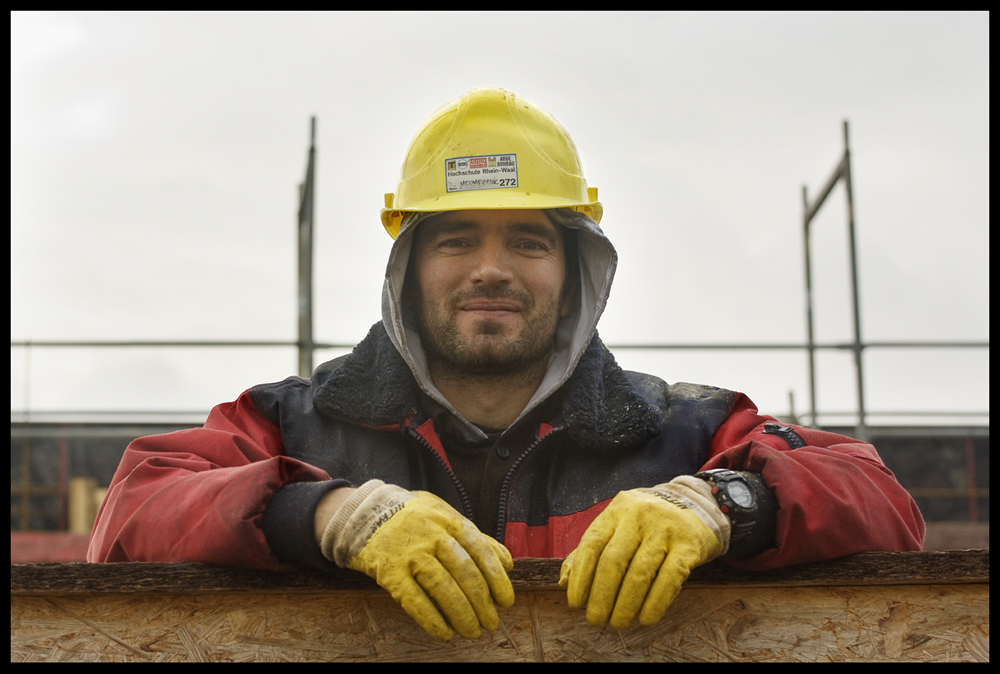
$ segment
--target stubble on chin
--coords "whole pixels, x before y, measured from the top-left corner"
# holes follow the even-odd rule
[[[430,364],[439,373],[454,378],[493,376],[507,377],[536,376],[539,370],[544,373],[555,339],[555,328],[558,318],[557,310],[546,311],[541,315],[531,315],[518,335],[506,337],[502,322],[485,319],[476,323],[471,334],[462,334],[457,325],[459,299],[448,303],[446,312],[438,311],[429,317],[421,310],[418,322],[421,339]],[[533,309],[529,299],[521,305]]]

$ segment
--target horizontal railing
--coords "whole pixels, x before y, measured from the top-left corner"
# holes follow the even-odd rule
[[[288,340],[11,340],[11,348],[155,348],[263,348],[304,348],[300,342]],[[631,343],[607,344],[609,350],[751,350],[792,350],[807,351],[810,345],[802,343]],[[62,415],[77,416],[134,416],[138,415],[183,417],[200,415],[206,412],[176,411],[119,411],[69,410],[53,411],[11,410],[12,419],[33,417],[37,419]],[[989,349],[989,341],[934,341],[893,340],[863,342],[862,348],[908,349],[913,348],[951,349]],[[989,411],[866,411],[864,415],[875,417],[904,417],[908,416],[972,418],[989,416]],[[856,348],[854,343],[831,342],[814,344],[813,349],[850,351]],[[335,349],[353,349],[355,343],[338,343],[312,342],[312,350]],[[856,416],[858,412],[846,411],[817,412],[816,417],[843,417]]]

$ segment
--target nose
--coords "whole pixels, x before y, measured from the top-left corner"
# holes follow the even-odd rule
[[[487,241],[480,248],[473,267],[471,281],[475,284],[484,284],[489,286],[503,284],[509,284],[513,278],[510,256],[505,246],[499,243]]]

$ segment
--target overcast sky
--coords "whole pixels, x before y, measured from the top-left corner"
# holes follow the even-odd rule
[[[548,109],[569,129],[606,211],[602,226],[620,252],[619,272],[599,331],[606,343],[805,342],[802,187],[815,196],[843,154],[843,120],[849,120],[861,290],[862,337],[867,340],[989,340],[989,14],[391,13],[249,14],[12,13],[11,35],[11,340],[295,340],[297,186],[304,176],[310,116],[317,116],[315,339],[325,343],[355,343],[377,319],[389,238],[378,221],[384,193],[394,191],[404,148],[425,117],[440,105],[477,86],[501,86]],[[206,410],[256,384],[296,373],[295,349],[11,349],[11,410]],[[989,350],[869,350],[865,353],[866,403],[872,411],[989,410]],[[676,381],[706,383],[744,391],[767,413],[787,414],[791,390],[800,415],[808,406],[806,356],[799,351],[618,351],[620,364]],[[817,340],[847,342],[853,335],[844,189],[838,186],[814,224],[814,276]],[[823,352],[818,361],[819,407],[828,412],[855,408],[853,360],[848,352]],[[317,363],[343,352],[318,352]]]

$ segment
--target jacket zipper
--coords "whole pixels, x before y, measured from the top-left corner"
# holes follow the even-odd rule
[[[517,458],[507,473],[502,486],[500,496],[498,525],[495,537],[497,541],[503,542],[507,516],[507,510],[508,490],[514,474],[525,458],[544,440],[562,430],[562,428],[554,428],[544,436],[533,441]]]
[[[426,448],[432,457],[434,458],[450,477],[460,497],[463,507],[463,514],[466,518],[471,520],[473,516],[470,500],[464,486],[445,462],[429,443],[411,427],[406,428],[410,435],[418,441],[422,446]]]
[[[807,443],[804,440],[794,429],[788,426],[784,426],[773,422],[769,422],[764,425],[763,433],[768,434],[777,435],[786,441],[790,448],[795,449],[805,447]]]

